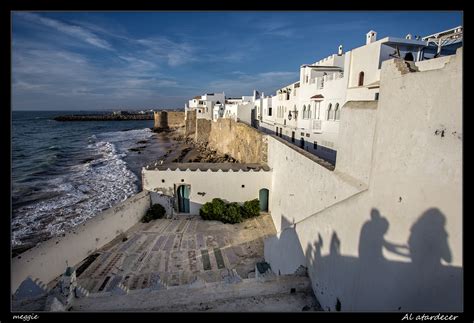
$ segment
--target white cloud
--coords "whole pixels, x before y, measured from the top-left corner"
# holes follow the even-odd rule
[[[157,57],[161,58],[167,61],[168,65],[172,66],[176,66],[188,63],[197,60],[195,55],[196,48],[188,43],[183,42],[181,43],[172,41],[166,38],[162,37],[155,37],[147,39],[142,39],[135,41],[139,44],[145,47],[145,55]]]
[[[113,50],[112,46],[106,41],[107,40],[102,39],[92,32],[82,27],[75,25],[68,24],[49,18],[44,17],[38,14],[31,13],[25,12],[19,12],[14,15],[20,17],[28,21],[40,24],[51,28],[61,33],[63,33],[69,36],[87,43],[93,46],[108,50]]]

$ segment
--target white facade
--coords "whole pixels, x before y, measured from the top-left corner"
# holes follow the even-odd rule
[[[281,88],[276,93],[272,101],[272,116],[267,108],[263,113],[259,127],[264,131],[275,134],[324,159],[334,164],[338,147],[339,121],[342,108],[347,101],[373,101],[378,100],[380,77],[380,69],[382,62],[391,59],[395,56],[409,59],[410,54],[415,62],[419,52],[427,43],[419,40],[388,37],[378,40],[376,31],[370,31],[366,36],[366,45],[360,47],[345,53],[340,45],[337,54],[331,55],[312,64],[302,65],[300,69],[300,77],[299,81]]]
[[[171,197],[175,196],[177,188],[182,185],[187,185],[189,188],[190,214],[199,214],[199,210],[203,204],[210,201],[214,198],[220,198],[232,202],[243,202],[259,198],[259,193],[261,189],[270,189],[271,183],[272,172],[264,170],[255,171],[231,170],[226,171],[218,170],[177,170],[149,170],[143,169],[142,172],[144,180],[143,185],[143,189],[155,192],[159,194]]]
[[[219,104],[224,104],[225,100],[225,93],[209,93],[211,94],[206,94],[199,96],[197,96],[187,102],[189,103],[185,105],[185,113],[189,110],[196,110],[196,118],[201,119],[205,119],[212,120],[214,116],[214,105]]]

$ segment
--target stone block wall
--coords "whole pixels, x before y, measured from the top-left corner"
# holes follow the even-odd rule
[[[185,126],[184,112],[176,111],[161,111],[157,112],[154,112],[154,130],[158,131],[167,129],[172,128],[176,128]]]
[[[186,112],[186,117],[185,124],[186,128],[185,133],[186,136],[191,136],[195,134],[196,132],[196,112],[195,110],[191,110]]]
[[[229,155],[236,159],[242,163],[267,163],[267,140],[266,135],[251,127],[245,124],[228,119],[219,119],[215,122],[212,122],[212,124],[208,138],[208,144],[210,148],[216,150],[220,153]]]

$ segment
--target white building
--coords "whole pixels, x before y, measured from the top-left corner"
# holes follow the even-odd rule
[[[255,90],[253,96],[243,96],[240,98],[226,98],[224,93],[210,94],[206,94],[201,96],[197,96],[189,101],[185,107],[185,111],[196,110],[196,119],[204,119],[216,121],[219,118],[228,118],[246,123],[250,125],[254,118],[252,117],[256,99],[259,93]]]
[[[196,110],[196,118],[203,119],[207,119],[212,120],[213,116],[214,104],[221,104],[225,102],[225,93],[209,93],[211,94],[206,94],[199,96],[197,96],[187,102],[189,103],[185,105],[185,112],[192,110]]]
[[[341,109],[347,101],[371,101],[378,100],[380,77],[380,70],[382,62],[393,58],[402,58],[408,61],[416,61],[419,56],[419,52],[426,46],[426,42],[408,37],[404,39],[391,37],[386,37],[377,41],[377,32],[369,31],[366,35],[366,44],[345,53],[340,45],[337,53],[311,64],[302,65],[300,69],[300,77],[299,81],[278,89],[272,100],[272,107],[265,110],[259,125],[260,129],[270,133],[274,133],[308,151],[334,164],[336,160],[336,154],[338,146],[339,124]]]

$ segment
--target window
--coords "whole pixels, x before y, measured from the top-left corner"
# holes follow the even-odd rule
[[[336,103],[335,110],[335,120],[340,120],[340,114],[339,103]]]
[[[278,135],[278,127],[276,127],[276,135]]]
[[[362,70],[359,74],[358,86],[363,86],[364,82],[364,73]]]
[[[320,102],[318,102],[316,103],[317,107],[317,116],[315,113],[315,118],[320,119]]]
[[[272,116],[272,109],[270,106],[268,109],[268,116]]]
[[[308,83],[308,75],[306,75],[305,83]]]
[[[317,147],[317,143],[315,140],[313,144],[313,149],[315,149],[316,150],[318,146]]]
[[[375,93],[375,100],[379,100],[379,93],[377,93],[379,92]]]
[[[329,104],[327,112],[327,120],[333,119],[332,110],[332,104]]]
[[[306,110],[306,105],[304,105],[303,108],[303,119],[304,119],[308,118],[306,116],[307,111]]]
[[[311,104],[309,104],[308,107],[307,115],[307,119],[310,119],[311,117]]]
[[[296,132],[292,131],[292,135],[291,140],[294,144],[295,141],[295,133]]]

